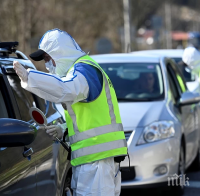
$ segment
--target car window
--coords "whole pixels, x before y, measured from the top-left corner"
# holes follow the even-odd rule
[[[8,118],[9,117],[8,114],[5,102],[3,96],[1,86],[1,84],[0,85],[0,109],[1,107],[0,112],[0,118]],[[1,82],[1,79],[0,81]]]
[[[186,83],[182,73],[180,71],[177,65],[175,64],[173,64],[172,68],[176,76],[178,83],[179,86],[181,90],[181,93],[185,92],[187,89]]]
[[[2,87],[4,84],[2,82],[2,77],[0,77],[0,118],[9,118],[8,111],[6,105],[5,100],[3,96],[3,91]],[[0,151],[4,150],[7,148],[3,147],[0,147]]]
[[[45,115],[46,109],[46,105],[45,100],[41,98],[34,94],[32,94],[33,97],[35,101],[36,107],[39,108]]]
[[[178,65],[177,63],[177,65],[182,73],[186,82],[190,82],[195,81],[196,77],[196,74],[192,73],[192,71],[186,64],[181,61]]]
[[[171,64],[167,64],[167,70],[169,82],[170,88],[175,99],[175,101],[179,101],[178,100],[180,97],[182,93],[182,89],[183,87],[181,89],[181,85],[179,84],[182,84],[182,86],[184,85],[180,75],[179,76],[175,69]]]
[[[192,72],[190,68],[183,62],[181,58],[172,58],[177,64],[177,65],[183,76],[186,82],[190,82],[195,81],[195,74],[193,73]]]
[[[170,91],[171,94],[170,94],[172,97],[173,102],[176,103],[177,100],[178,102],[179,96],[178,91],[176,85],[175,84],[175,80],[174,82],[173,77],[169,70],[168,70],[167,74],[169,83]]]
[[[184,81],[179,73],[176,73],[176,77],[178,81],[179,87],[180,85],[181,91],[182,93],[186,91],[186,87],[184,83]]]
[[[180,86],[181,92],[179,93],[182,93],[186,91],[187,90],[186,81],[183,75],[177,65],[177,64],[172,63],[170,62],[169,64],[171,68],[174,75],[175,75],[178,82],[179,88]]]
[[[14,74],[10,75],[7,75],[8,80],[11,87],[16,100],[18,105],[22,120],[27,122],[31,120],[31,118],[29,114],[29,111],[30,107],[36,107],[40,109],[46,116],[47,118],[56,112],[56,110],[52,107],[52,103],[50,102],[45,102],[45,100],[37,96],[22,88],[21,86],[19,77]],[[47,112],[46,110],[47,108]]]
[[[47,118],[56,112],[56,111],[53,107],[51,102],[47,101],[46,101],[43,99],[34,94],[33,95],[36,105],[36,107],[40,109],[45,115]]]
[[[31,93],[23,89],[21,86],[19,77],[13,74],[14,75],[7,75],[8,80],[13,92],[15,98],[18,105],[21,117],[22,120],[27,122],[31,120],[31,118],[29,114],[29,108],[35,106],[36,106],[35,102]]]
[[[154,100],[163,99],[164,97],[164,92],[162,75],[160,67],[160,65],[156,63],[107,63],[105,64],[100,64],[100,65],[104,70],[109,77],[115,89],[118,100],[130,100],[128,99],[134,100],[141,101],[150,100],[148,99]]]

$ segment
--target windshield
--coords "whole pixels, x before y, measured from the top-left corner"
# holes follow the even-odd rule
[[[164,98],[164,93],[162,76],[160,66],[159,64],[151,63],[109,63],[105,64],[100,64],[111,80],[115,89],[117,97],[119,101],[148,101],[159,100]]]
[[[195,81],[195,74],[191,72],[191,69],[183,62],[181,58],[172,58],[177,64],[179,68],[180,72],[181,71],[184,78],[186,82],[190,82]]]

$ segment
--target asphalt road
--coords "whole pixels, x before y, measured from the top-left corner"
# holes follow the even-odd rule
[[[188,171],[187,173],[186,171],[186,176],[189,178],[188,183],[189,181],[189,186],[185,186],[184,195],[182,196],[200,196],[200,171],[198,172],[194,172]],[[162,192],[158,192],[160,191],[156,189],[136,189],[138,190],[133,189],[130,189],[126,190],[122,190],[121,194],[120,196],[155,196],[169,196],[173,195],[171,193],[167,191]]]

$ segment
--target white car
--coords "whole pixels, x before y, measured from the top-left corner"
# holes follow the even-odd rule
[[[188,91],[184,80],[179,70],[173,60],[159,56],[155,56],[124,54],[110,54],[106,55],[93,55],[92,58],[98,62],[110,78],[114,86],[119,103],[120,113],[127,141],[130,160],[130,173],[129,170],[129,159],[127,158],[121,163],[122,171],[122,188],[151,187],[161,184],[168,187],[169,180],[175,175],[180,176],[185,174],[185,170],[192,164],[194,169],[199,169],[199,151],[200,147],[199,140],[199,132],[198,115],[197,102],[199,102],[199,95],[192,92]],[[182,195],[184,186],[170,186],[177,195]]]
[[[198,75],[191,72],[191,70],[184,64],[182,60],[182,56],[184,51],[183,49],[160,49],[158,50],[147,50],[131,52],[131,54],[136,55],[136,56],[145,54],[148,55],[158,55],[168,57],[174,60],[177,64],[180,70],[181,71],[186,82],[186,84],[188,88],[191,92],[196,92],[200,93],[200,81]]]

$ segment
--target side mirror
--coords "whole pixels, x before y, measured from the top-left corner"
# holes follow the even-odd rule
[[[195,93],[187,91],[185,92],[181,95],[181,97],[179,101],[179,105],[181,106],[185,105],[194,104],[200,102],[200,97],[199,93]]]
[[[12,147],[23,146],[31,144],[34,140],[36,136],[37,132],[37,129],[33,126],[23,121],[14,119],[6,118],[1,118],[0,121],[0,147]]]

